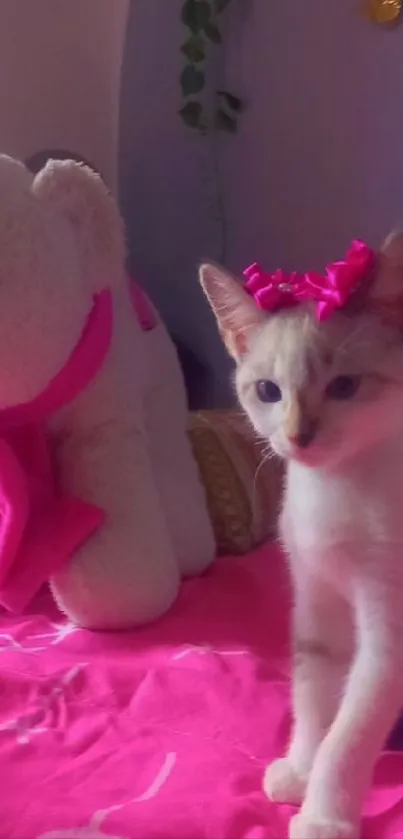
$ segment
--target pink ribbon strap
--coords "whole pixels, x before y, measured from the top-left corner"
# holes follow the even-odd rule
[[[0,604],[8,610],[21,611],[47,579],[69,561],[72,555],[105,521],[105,512],[93,504],[66,494],[60,488],[53,467],[52,449],[46,423],[51,414],[68,404],[90,384],[102,366],[110,347],[113,325],[113,304],[110,289],[104,289],[94,297],[93,305],[79,341],[66,364],[40,394],[30,402],[10,407],[0,411]]]
[[[66,494],[60,489],[58,476],[54,471],[54,461],[51,441],[47,428],[47,420],[52,414],[71,402],[91,383],[104,363],[111,345],[113,330],[113,303],[111,291],[107,287],[95,295],[92,309],[83,328],[81,337],[66,363],[42,392],[30,402],[10,407],[0,411],[0,605],[12,611],[22,611],[43,583],[69,561],[72,555],[105,521],[105,512],[93,504]],[[144,292],[134,284],[131,288],[133,308],[143,332],[154,329],[158,323],[156,315]]]
[[[376,257],[374,252],[361,240],[353,240],[344,260],[331,263],[326,267],[324,277],[313,271],[302,274],[295,273],[287,274],[281,269],[272,274],[267,273],[255,262],[244,271],[247,292],[253,297],[257,305],[263,310],[273,312],[312,300],[316,302],[316,313],[319,321],[325,321],[338,309],[342,309],[373,271]]]

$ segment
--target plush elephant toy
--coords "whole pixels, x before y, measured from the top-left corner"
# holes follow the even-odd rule
[[[72,621],[91,629],[118,629],[137,625],[158,618],[175,600],[182,577],[201,573],[213,560],[215,548],[203,490],[186,435],[187,411],[185,391],[175,349],[157,313],[139,289],[129,282],[125,269],[124,228],[118,209],[100,177],[87,167],[72,161],[51,161],[34,177],[21,162],[0,156],[0,602],[6,609],[23,610],[42,585],[48,582],[56,602]]]

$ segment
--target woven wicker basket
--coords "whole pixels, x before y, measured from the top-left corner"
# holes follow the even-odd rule
[[[208,507],[214,530],[219,554],[244,553],[275,534],[282,478],[281,464],[273,458],[266,459],[263,444],[258,441],[246,418],[240,411],[230,410],[198,411],[190,415],[189,437],[205,488]]]

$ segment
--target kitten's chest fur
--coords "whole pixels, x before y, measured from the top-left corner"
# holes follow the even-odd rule
[[[391,549],[402,550],[396,546],[403,546],[403,445],[399,447],[387,447],[380,451],[373,452],[361,462],[352,463],[342,471],[322,471],[308,468],[296,463],[289,464],[281,525],[282,536],[286,544],[291,550],[314,555],[318,552],[322,555],[347,547],[351,562],[369,551],[373,554],[373,548],[378,545],[383,551]]]

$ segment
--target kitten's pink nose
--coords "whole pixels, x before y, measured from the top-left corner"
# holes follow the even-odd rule
[[[308,447],[313,440],[315,436],[316,432],[316,427],[313,423],[310,427],[301,431],[296,434],[289,437],[290,442],[294,445],[300,448],[304,448]]]

